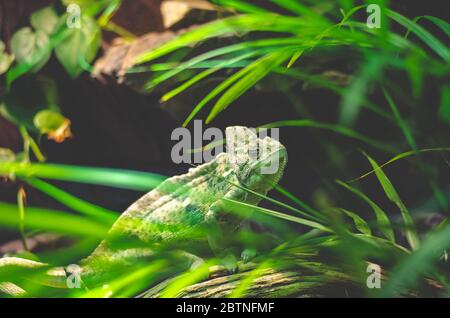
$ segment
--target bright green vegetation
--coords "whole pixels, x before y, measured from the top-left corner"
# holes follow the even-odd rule
[[[139,57],[130,73],[142,72],[150,75],[145,87],[149,91],[170,80],[178,84],[161,98],[165,103],[216,74],[227,74],[224,79],[193,107],[183,125],[187,125],[205,108],[210,109],[207,122],[212,122],[248,91],[271,80],[300,81],[323,88],[340,97],[335,123],[300,116],[279,122],[261,123],[261,127],[293,127],[318,131],[319,141],[330,158],[346,158],[321,134],[326,132],[363,145],[360,156],[365,157],[367,170],[354,172],[349,161],[335,167],[342,180],[325,180],[324,187],[332,188],[331,195],[321,200],[294,196],[295,189],[275,188],[285,200],[265,199],[273,208],[263,208],[234,201],[227,202],[236,213],[241,213],[264,225],[272,235],[243,228],[227,244],[238,255],[245,247],[258,250],[254,268],[246,272],[231,297],[245,296],[253,281],[267,270],[309,270],[297,292],[307,291],[309,286],[325,285],[337,277],[350,281],[358,290],[358,295],[389,297],[408,295],[434,296],[436,291],[430,291],[427,281],[439,286],[438,296],[450,297],[450,273],[447,253],[450,248],[449,195],[450,108],[448,83],[450,50],[441,38],[450,35],[450,24],[436,17],[424,16],[410,19],[392,10],[382,1],[368,1],[381,3],[383,28],[370,30],[357,14],[365,15],[366,5],[355,6],[353,1],[317,1],[271,0],[283,13],[276,13],[242,0],[216,0],[215,4],[238,13],[199,27]],[[0,226],[20,231],[23,237],[40,232],[60,233],[75,239],[76,244],[69,248],[39,255],[23,255],[59,266],[74,263],[92,252],[119,214],[87,202],[48,183],[53,180],[101,185],[145,192],[157,186],[164,177],[148,173],[48,164],[33,136],[57,130],[63,121],[59,116],[45,116],[47,111],[60,114],[50,85],[43,85],[46,104],[31,115],[15,112],[13,107],[1,100],[0,111],[20,127],[25,146],[20,155],[0,148],[0,175],[25,182],[77,214],[26,206],[19,192],[17,205],[0,203]],[[68,29],[49,11],[40,12],[31,22],[34,29],[23,30],[15,40],[35,38],[36,48],[23,55],[16,53],[16,62],[6,73],[8,86],[24,74],[39,72],[53,50],[70,75],[75,77],[88,68],[98,50],[99,30],[108,26],[109,17],[121,1],[86,1],[81,1],[88,10],[85,18],[88,37]],[[205,279],[208,267],[222,263],[206,245],[193,248],[206,261],[205,265],[193,271],[174,264],[176,246],[159,246],[153,263],[136,265],[124,276],[114,278],[107,289],[75,290],[62,294],[69,297],[132,297],[170,277],[178,277],[162,289],[162,297],[178,296],[183,288]],[[415,227],[413,211],[420,207],[409,207],[400,187],[390,180],[389,172],[405,166],[423,173],[422,180],[407,180],[412,184],[422,182],[430,194],[425,199],[445,217],[434,228],[422,233]],[[342,86],[316,73],[303,60],[312,61],[316,58],[331,58],[335,55],[347,56],[357,70],[348,85]],[[433,95],[441,103],[437,109],[426,109],[439,125],[447,128],[443,133],[430,137],[413,113],[427,107],[427,84],[434,84]],[[398,132],[397,139],[374,136],[357,125],[366,114],[374,114],[388,127]],[[386,275],[380,290],[366,288],[367,261],[381,265]],[[225,44],[186,58],[184,52],[214,38]],[[29,286],[35,296],[55,296],[59,293],[33,284]],[[369,179],[384,202],[379,202],[364,192]],[[238,35],[240,40],[232,44],[224,40]],[[6,58],[0,49],[0,72]],[[343,192],[349,201],[343,204],[339,197]],[[432,32],[421,24],[425,21],[434,28]],[[400,105],[409,104],[407,117]],[[371,99],[375,90],[383,99]],[[41,24],[43,20],[55,22],[50,26]],[[404,90],[393,76],[408,88]],[[280,90],[289,95],[289,87]],[[39,163],[29,162],[35,157]],[[360,211],[348,207],[361,207]]]

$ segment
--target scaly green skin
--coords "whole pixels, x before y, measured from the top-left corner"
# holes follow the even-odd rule
[[[231,135],[235,143],[235,157],[231,157],[226,153],[222,153],[210,162],[189,170],[187,174],[170,178],[130,206],[114,224],[108,235],[90,256],[80,262],[83,281],[94,284],[106,277],[111,268],[126,268],[153,255],[152,248],[162,243],[181,243],[193,234],[207,229],[211,243],[218,249],[217,241],[233,232],[243,220],[243,218],[223,208],[222,199],[231,199],[255,205],[259,203],[261,197],[248,193],[235,185],[238,184],[261,194],[265,195],[282,176],[287,160],[286,149],[277,141],[268,137],[260,140],[250,129],[243,127],[228,127],[227,132],[227,140]],[[279,162],[278,168],[274,174],[261,174],[261,166],[266,163],[277,155]],[[261,149],[271,149],[256,158],[249,154],[249,147],[256,144]],[[131,240],[139,242],[141,247],[124,248],[123,242]],[[0,274],[2,269],[2,264],[0,259]]]

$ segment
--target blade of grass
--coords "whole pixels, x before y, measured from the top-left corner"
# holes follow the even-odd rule
[[[419,281],[420,275],[424,274],[432,268],[433,264],[437,263],[446,249],[450,248],[450,226],[446,226],[440,230],[433,233],[425,240],[420,248],[396,266],[381,293],[381,297],[394,297],[399,295],[402,291],[415,285]]]
[[[259,13],[257,14],[247,14],[226,18],[209,23],[184,34],[156,49],[141,55],[135,60],[135,64],[140,64],[145,63],[172,52],[180,48],[188,46],[214,37],[223,36],[246,32],[256,31],[285,32],[291,34],[299,33],[304,26],[321,26],[318,21],[302,19],[282,16],[270,13]]]
[[[251,56],[255,55],[255,52],[250,52],[250,53],[239,56],[237,58],[225,61],[212,68],[206,70],[201,72],[195,76],[178,87],[165,94],[161,99],[162,102],[165,102],[184,91],[188,88],[197,83],[201,80],[218,71],[229,65],[232,65]]]
[[[270,54],[258,60],[247,67],[248,69],[242,77],[230,88],[224,93],[214,106],[206,120],[206,124],[210,123],[217,115],[254,85],[268,74],[275,68],[286,61],[292,54],[284,51]]]
[[[271,268],[271,259],[270,259],[260,263],[256,268],[250,271],[250,273],[246,273],[246,275],[240,282],[237,286],[229,296],[229,298],[240,298],[245,297],[246,293],[246,291],[250,289],[251,288],[254,281],[258,278],[262,276],[267,270]]]
[[[326,88],[340,95],[344,95],[345,90],[337,85],[331,81],[324,79],[323,76],[317,75],[313,75],[302,72],[297,69],[291,69],[284,70],[275,70],[276,73],[283,74],[298,79],[305,81],[318,86]],[[386,111],[372,102],[366,98],[363,102],[361,106],[375,113],[392,122],[394,122],[394,120],[389,112]]]
[[[214,260],[210,260],[197,268],[180,276],[174,281],[165,288],[161,296],[163,298],[173,298],[179,296],[183,289],[201,281],[208,277],[209,273],[209,268],[218,263]]]
[[[189,123],[203,108],[206,104],[234,83],[251,71],[253,67],[253,63],[247,67],[237,72],[228,78],[223,82],[216,87],[204,98],[197,104],[184,122],[182,127],[186,127]]]
[[[310,9],[309,7],[302,4],[295,0],[269,0],[282,8],[283,8],[292,12],[300,16],[310,16],[316,19],[320,19],[326,21],[324,17]]]
[[[448,48],[433,35],[425,29],[413,21],[398,13],[394,11],[387,9],[386,12],[387,16],[403,26],[407,29],[414,33],[437,54],[441,57],[447,62],[450,58],[450,52]]]
[[[287,204],[269,197],[261,194],[243,186],[233,183],[228,181],[230,184],[245,191],[263,199],[275,204],[279,206],[287,209],[293,212],[297,213],[306,217],[311,218],[318,222],[323,222],[324,220],[320,218],[315,216],[314,214],[312,215],[308,213],[295,208]]]
[[[352,125],[358,116],[361,105],[365,99],[366,94],[372,82],[380,75],[387,60],[383,54],[370,54],[360,70],[359,75],[355,77],[353,81],[343,94],[341,105],[340,122],[348,125]]]
[[[234,0],[211,0],[215,3],[226,8],[231,8],[243,13],[266,13],[270,11],[255,5],[248,3],[244,1]]]
[[[375,203],[366,195],[362,192],[357,189],[352,187],[345,183],[337,179],[337,183],[356,195],[366,202],[372,209],[376,217],[378,230],[383,233],[386,238],[395,243],[395,237],[393,229],[389,219],[386,213]]]
[[[73,209],[87,216],[100,221],[104,222],[106,226],[111,226],[115,221],[118,218],[119,214],[115,212],[109,210],[82,200],[50,184],[38,179],[34,178],[27,178],[23,180],[33,187],[45,193],[56,200],[68,207]]]
[[[156,174],[133,171],[113,169],[85,167],[51,164],[14,163],[0,163],[0,174],[5,176],[14,175],[25,178],[32,177],[84,183],[108,186],[141,191],[146,191],[159,185],[165,178]]]
[[[23,140],[24,140],[24,151],[26,155],[26,158],[29,159],[29,149],[31,149],[36,158],[39,162],[44,162],[46,159],[44,155],[42,153],[34,139],[31,137],[25,127],[21,126],[20,128],[20,132]]]
[[[102,239],[104,238],[109,228],[100,223],[89,220],[83,217],[72,215],[60,211],[30,207],[27,207],[27,216],[25,222],[25,229],[31,229],[42,230],[70,235],[85,237],[90,237]],[[20,220],[17,211],[17,206],[1,202],[0,203],[0,225],[9,228],[16,229],[20,223]]]
[[[390,107],[398,125],[401,129],[409,145],[413,150],[417,150],[417,145],[412,133],[408,126],[401,116],[398,108],[391,96],[385,88],[383,87],[382,89],[385,97]]]
[[[437,26],[443,30],[446,34],[446,35],[450,37],[450,24],[443,20],[437,17],[431,16],[421,16],[423,17],[418,17],[421,18],[427,19],[429,20],[435,24]]]
[[[379,169],[381,169],[399,160],[415,155],[422,153],[433,152],[443,152],[450,151],[450,148],[432,148],[428,149],[423,149],[408,151],[400,154],[394,157],[380,166],[379,165]],[[363,179],[372,174],[376,172],[377,168],[372,170],[358,177],[346,182],[351,183]]]
[[[377,177],[388,199],[392,201],[399,209],[401,213],[404,223],[405,227],[405,231],[408,242],[413,250],[415,250],[419,247],[420,241],[415,229],[414,223],[410,214],[408,210],[399,196],[393,185],[383,171],[373,159],[369,155],[365,154],[371,165],[375,171]]]
[[[342,208],[338,208],[337,210],[345,214],[353,220],[356,229],[362,233],[367,235],[370,236],[372,235],[371,230],[369,226],[365,220],[355,213]]]
[[[237,213],[242,213],[248,215],[248,211],[254,211],[292,222],[300,224],[323,231],[328,232],[332,232],[332,230],[325,226],[316,222],[311,221],[301,218],[282,213],[268,209],[263,208],[249,204],[237,201],[230,199],[225,199],[225,198],[221,200],[225,203],[230,204],[230,210]]]
[[[305,119],[307,120],[290,120],[275,122],[264,125],[258,128],[266,128],[289,127],[308,127],[329,130],[347,137],[359,140],[365,142],[373,147],[386,152],[395,152],[395,150],[390,146],[384,143],[365,136],[351,129],[344,126],[333,124],[323,123],[312,120]]]
[[[294,38],[278,38],[272,39],[266,39],[244,42],[223,47],[206,52],[180,64],[175,68],[166,72],[155,78],[146,84],[146,88],[150,89],[163,82],[173,77],[181,72],[207,60],[220,56],[238,52],[243,50],[243,54],[248,54],[247,50],[252,50],[252,53],[256,54],[261,53],[261,55],[278,50],[285,45],[301,45],[302,40]],[[133,69],[131,69],[130,73],[133,73]]]
[[[25,210],[24,205],[25,207],[25,202],[26,194],[23,188],[21,187],[18,192],[17,195],[17,200],[19,216],[19,232],[21,236],[21,239],[23,247],[25,251],[28,251],[27,239],[25,231]]]
[[[300,199],[278,184],[273,184],[274,189],[295,203],[307,212],[312,215],[316,215],[318,217],[322,217],[322,215]]]

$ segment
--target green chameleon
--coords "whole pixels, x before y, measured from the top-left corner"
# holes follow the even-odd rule
[[[273,138],[267,137],[260,139],[252,130],[245,127],[238,126],[226,128],[227,151],[219,154],[212,161],[191,169],[186,174],[169,178],[130,206],[113,225],[107,236],[91,254],[80,262],[82,282],[90,288],[106,281],[119,269],[125,269],[151,258],[155,250],[162,244],[172,244],[178,247],[195,243],[196,240],[207,240],[214,251],[225,253],[221,243],[237,229],[245,217],[227,209],[225,202],[231,200],[257,205],[261,200],[262,196],[266,195],[281,178],[287,161],[287,153],[285,147]],[[11,257],[0,259],[0,278],[2,272],[18,270],[27,271],[33,269],[46,268],[47,264]],[[67,273],[62,269],[55,268],[45,272],[45,278],[41,283],[48,286],[60,288],[67,288]],[[0,291],[9,294],[22,294],[21,288],[10,282],[0,283]],[[183,252],[193,267],[201,263],[201,259],[193,255]],[[273,163],[275,159],[277,164],[274,171],[269,174],[263,173],[263,168]]]

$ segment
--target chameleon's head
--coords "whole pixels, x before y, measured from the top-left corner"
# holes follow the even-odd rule
[[[232,167],[236,176],[242,185],[246,187],[262,194],[266,194],[282,177],[287,161],[287,152],[285,147],[275,139],[267,136],[263,137],[261,131],[259,137],[254,130],[244,127],[237,126],[227,128],[226,132],[227,142],[227,153]]]

